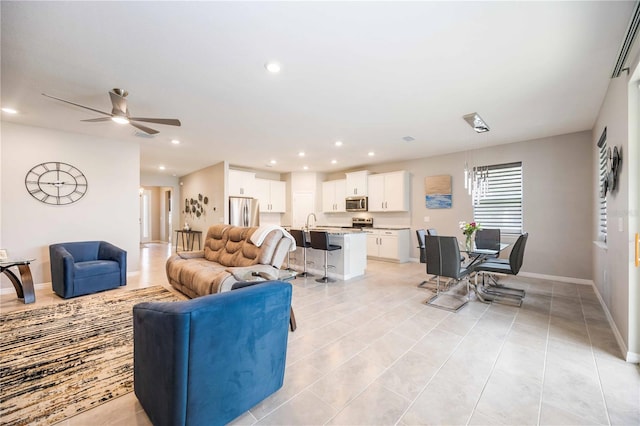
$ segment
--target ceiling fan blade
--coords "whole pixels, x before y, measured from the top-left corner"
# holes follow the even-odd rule
[[[181,122],[177,119],[173,119],[153,118],[148,118],[130,117],[129,119],[132,121],[137,121],[154,123],[159,124],[178,126],[181,126]]]
[[[151,135],[159,133],[159,131],[155,130],[145,126],[130,121],[129,124],[138,129],[141,130],[146,133]]]
[[[111,117],[100,117],[102,118],[98,118],[82,120],[80,121],[87,122],[100,122],[111,121]]]
[[[42,95],[47,97],[67,103],[76,106],[89,110],[102,114],[107,115],[107,116],[111,117],[112,114],[92,108],[85,106],[72,102],[52,96],[42,93]]]
[[[127,110],[127,104],[126,99],[122,96],[112,91],[109,91],[109,95],[112,103],[113,108],[123,112],[126,116]]]

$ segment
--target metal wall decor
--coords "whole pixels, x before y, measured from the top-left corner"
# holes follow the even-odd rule
[[[197,199],[193,198],[186,198],[185,201],[185,211],[184,209],[185,214],[194,216],[198,218],[205,214],[204,206],[206,206],[209,201],[207,196],[203,196],[202,194],[198,194]]]
[[[618,190],[618,181],[622,163],[622,148],[620,147],[614,146],[612,150],[610,146],[607,151],[607,169],[606,178],[603,182],[602,187],[602,196],[606,196],[607,193],[612,194]]]
[[[30,195],[39,201],[47,204],[56,205],[65,205],[75,203],[85,195],[88,188],[88,182],[84,174],[77,168],[69,164],[62,162],[45,162],[35,166],[25,175],[25,186]]]

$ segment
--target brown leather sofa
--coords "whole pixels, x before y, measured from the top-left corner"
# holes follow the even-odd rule
[[[166,271],[169,282],[176,289],[192,298],[231,290],[234,283],[244,281],[254,273],[258,273],[266,279],[277,279],[277,270],[282,264],[292,244],[291,240],[286,237],[282,229],[272,229],[264,238],[258,247],[252,242],[251,237],[259,228],[255,227],[240,227],[228,225],[214,225],[209,228],[204,241],[204,249],[200,251],[182,252],[173,255],[166,261]]]

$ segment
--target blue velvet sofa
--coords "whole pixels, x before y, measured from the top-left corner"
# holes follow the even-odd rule
[[[224,425],[239,416],[281,387],[284,377],[292,289],[290,284],[280,281],[267,281],[260,284],[236,290],[179,302],[144,302],[133,307],[134,343],[134,392],[154,426],[171,425]]]
[[[88,241],[84,242],[71,242],[49,245],[52,285],[54,292],[65,299],[93,293],[126,285],[127,257],[127,252],[105,241]]]

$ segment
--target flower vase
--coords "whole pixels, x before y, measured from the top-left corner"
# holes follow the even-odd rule
[[[465,243],[465,247],[467,252],[471,252],[472,250],[472,234],[467,234],[469,235],[466,235]]]

